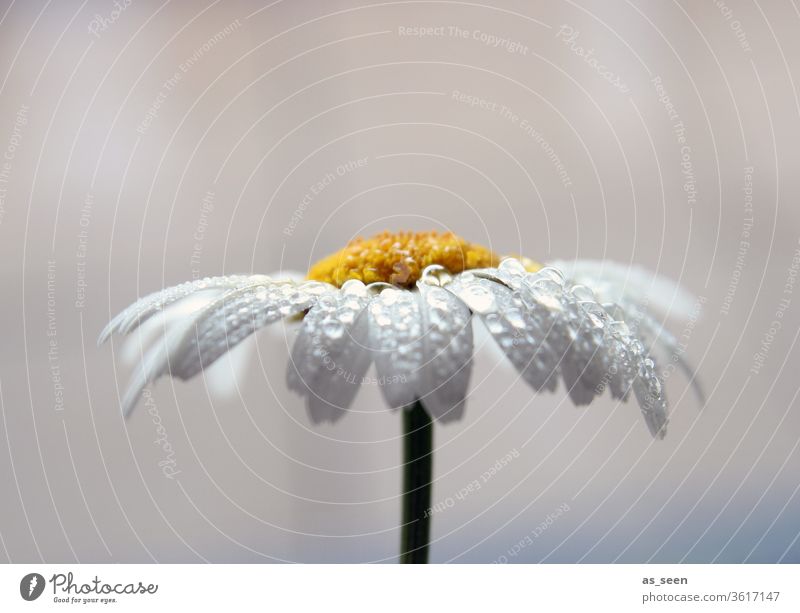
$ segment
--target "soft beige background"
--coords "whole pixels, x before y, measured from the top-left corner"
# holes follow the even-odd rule
[[[117,410],[127,371],[118,364],[119,339],[98,349],[94,339],[109,317],[140,295],[202,274],[299,269],[358,235],[396,228],[447,228],[499,250],[542,259],[588,257],[639,263],[677,279],[705,301],[704,317],[688,335],[688,356],[698,367],[709,398],[702,412],[681,376],[668,380],[673,412],[667,439],[652,443],[635,406],[602,401],[577,411],[561,394],[536,396],[488,349],[479,351],[465,420],[437,429],[435,501],[448,507],[434,517],[433,561],[799,562],[797,348],[800,296],[782,293],[800,237],[800,106],[795,84],[800,78],[800,14],[794,2],[289,2],[118,2],[126,8],[113,19],[113,2],[18,1],[0,8],[0,155],[10,153],[0,208],[1,344],[0,369],[0,558],[18,562],[277,561],[392,561],[398,549],[399,417],[386,411],[377,389],[363,389],[352,414],[334,426],[311,427],[300,400],[285,390],[286,344],[279,330],[258,335],[258,352],[236,398],[213,397],[200,378],[186,383],[161,380],[151,395],[174,450],[177,478],[164,478],[153,419],[142,407],[125,423]],[[683,125],[697,195],[693,203],[684,189],[681,148],[653,80],[660,78]],[[337,178],[309,203],[290,237],[284,231],[311,186],[341,165],[362,158],[366,164]],[[748,372],[783,298],[791,300],[758,375]],[[753,227],[737,271],[740,236],[748,217],[742,188],[752,165]],[[452,99],[455,90],[508,108],[517,118]],[[403,36],[400,27],[445,26],[444,36]],[[480,476],[508,453],[518,456],[486,482]],[[515,51],[482,43],[481,33],[518,43]],[[740,273],[728,314],[720,313],[733,276]],[[161,91],[161,103],[142,135],[137,130]],[[627,92],[598,75],[597,65],[619,76]],[[53,366],[61,375],[63,406],[58,411]],[[592,51],[598,65],[580,58],[578,47]],[[183,73],[180,67],[199,49],[199,58]],[[467,31],[466,39],[450,35],[449,25]],[[458,497],[477,478],[482,487]],[[570,41],[562,24],[580,33]]]

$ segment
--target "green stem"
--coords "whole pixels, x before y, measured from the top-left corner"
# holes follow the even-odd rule
[[[400,563],[427,563],[430,537],[433,448],[433,424],[427,412],[419,401],[403,409],[403,447],[404,451],[401,550]]]

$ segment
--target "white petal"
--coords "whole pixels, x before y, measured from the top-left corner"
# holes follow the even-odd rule
[[[281,318],[298,314],[311,307],[321,295],[331,292],[333,288],[324,284],[311,282],[298,286],[290,282],[278,283],[267,281],[229,291],[167,332],[163,341],[148,350],[135,372],[123,403],[126,415],[133,407],[139,395],[146,384],[165,374],[187,379],[199,372],[256,330]]]
[[[204,309],[196,319],[195,331],[186,338],[171,365],[171,373],[185,379],[194,375],[258,329],[280,319],[298,314],[312,307],[321,296],[333,291],[332,287],[322,283],[310,282],[299,286],[289,282],[283,283],[268,282],[230,291]]]
[[[666,433],[667,415],[667,409],[666,400],[662,391],[662,384],[655,373],[653,360],[645,359],[640,365],[639,374],[633,381],[633,388],[651,435],[663,439]]]
[[[152,316],[162,311],[171,305],[195,293],[210,290],[220,290],[231,289],[269,280],[266,275],[230,275],[226,276],[213,277],[187,282],[152,293],[140,299],[122,311],[107,324],[99,336],[98,345],[103,343],[114,333],[128,333]]]
[[[225,400],[235,398],[243,387],[245,378],[256,355],[256,344],[254,336],[250,336],[224,354],[220,358],[204,369],[203,373],[210,391],[214,396]]]
[[[692,295],[672,280],[641,267],[600,260],[576,260],[574,261],[555,261],[550,264],[554,267],[560,269],[571,282],[588,286],[595,292],[601,302],[623,303],[632,302],[647,304],[650,309],[665,316],[686,318],[693,312],[696,301]]]
[[[372,357],[369,347],[369,321],[365,310],[370,298],[363,284],[357,281],[349,281],[338,291],[332,292],[316,303],[306,315],[292,351],[292,356],[287,371],[287,383],[291,389],[306,398],[308,410],[313,421],[333,421],[339,418],[350,405],[359,389]]]
[[[632,386],[652,435],[663,436],[666,419],[666,403],[660,382],[639,338],[622,320],[632,319],[624,309],[615,306],[612,313],[599,303],[593,291],[585,286],[572,284],[556,269],[546,268],[534,273],[527,273],[519,261],[506,259],[498,268],[459,275],[451,286],[466,302],[484,310],[484,319],[502,347],[507,345],[509,358],[533,386],[558,372],[563,379],[571,398],[576,405],[588,404],[608,387],[615,397],[625,399]],[[519,351],[510,341],[514,338],[509,325],[515,320],[522,331],[533,331],[525,340],[526,347]],[[529,355],[540,345],[549,350],[543,355],[552,358],[543,364],[532,363]],[[480,295],[476,306],[475,289],[478,285],[489,291],[493,299],[491,304]],[[492,288],[490,284],[506,286],[508,291]],[[523,317],[518,321],[520,305]]]
[[[419,388],[420,368],[424,360],[423,335],[423,324],[420,312],[420,304],[416,294],[410,291],[390,288],[385,290],[371,302],[368,308],[370,324],[370,345],[373,350],[380,389],[387,403],[393,408],[400,408],[412,404],[417,398]]]
[[[462,301],[445,289],[419,282],[417,286],[423,332],[422,343],[423,350],[418,383],[418,398],[434,419],[444,422],[455,420],[461,417],[472,368],[473,340],[470,311]]]
[[[147,349],[159,342],[164,342],[166,335],[178,325],[190,318],[226,291],[221,289],[202,291],[186,297],[145,319],[129,333],[121,347],[119,355],[120,362],[124,365],[132,366],[138,363]]]
[[[629,387],[637,382],[647,357],[641,342],[624,322],[616,321],[595,298],[593,292],[585,286],[572,285],[568,282],[562,286],[550,270],[544,270],[526,276],[520,287],[524,301],[536,310],[541,305],[547,305],[554,315],[552,343],[561,356],[561,372],[571,397],[576,404],[586,404],[609,387],[618,395],[625,396]],[[653,419],[666,421],[666,405],[663,401],[663,394],[660,389],[650,406],[645,406],[639,396],[640,407],[652,432]],[[664,414],[654,417],[652,411],[663,410]],[[553,308],[553,303],[558,303],[558,308]]]
[[[651,313],[657,313],[662,317],[673,317],[684,320],[697,316],[699,303],[691,294],[669,279],[638,266],[631,266],[613,262],[589,260],[578,260],[573,262],[557,262],[553,265],[562,266],[565,274],[571,282],[586,285],[592,289],[600,302],[619,304],[625,311],[633,333],[640,336],[659,356],[664,363],[674,359],[691,383],[701,404],[705,404],[705,396],[695,371],[674,338]]]
[[[546,337],[546,330],[541,327],[542,322],[533,317],[522,301],[518,293],[501,283],[469,274],[460,276],[446,288],[456,294],[473,312],[477,313],[498,346],[529,384],[536,390],[546,388],[553,391],[557,384],[558,363],[559,357],[548,344]]]
[[[651,347],[659,362],[667,365],[671,360],[676,363],[690,382],[699,401],[701,406],[705,404],[706,398],[694,367],[690,364],[685,355],[685,348],[679,344],[676,338],[657,321],[640,305],[628,303],[625,308],[629,315],[636,323],[636,330],[646,345]]]

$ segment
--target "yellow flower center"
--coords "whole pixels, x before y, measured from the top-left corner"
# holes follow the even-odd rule
[[[326,282],[339,286],[352,278],[366,283],[385,282],[401,287],[412,287],[428,265],[439,264],[452,274],[466,270],[497,266],[501,258],[487,248],[467,241],[451,232],[441,233],[431,231],[415,233],[411,232],[382,233],[367,239],[357,238],[349,243],[345,248],[315,263],[308,272],[308,279]],[[523,258],[523,262],[529,270],[539,269],[539,265]]]

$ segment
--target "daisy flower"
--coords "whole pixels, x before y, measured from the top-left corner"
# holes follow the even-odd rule
[[[338,252],[313,265],[304,279],[289,275],[229,275],[188,282],[145,296],[113,318],[99,336],[100,344],[114,333],[128,334],[148,322],[163,333],[141,353],[122,403],[126,416],[133,409],[146,386],[165,374],[189,380],[262,327],[285,318],[299,327],[286,374],[289,388],[304,398],[312,422],[337,421],[351,405],[372,363],[385,401],[392,409],[404,408],[404,458],[402,562],[427,561],[434,421],[451,422],[463,415],[472,366],[474,318],[479,320],[516,370],[535,391],[556,391],[560,379],[575,405],[586,405],[606,391],[622,402],[635,397],[650,433],[660,439],[665,435],[668,416],[664,386],[656,371],[656,359],[676,360],[695,382],[675,340],[660,323],[666,315],[690,316],[694,300],[671,281],[638,268],[599,261],[553,262],[543,265],[523,257],[500,258],[490,250],[449,233],[384,233],[368,239],[356,239]]]

